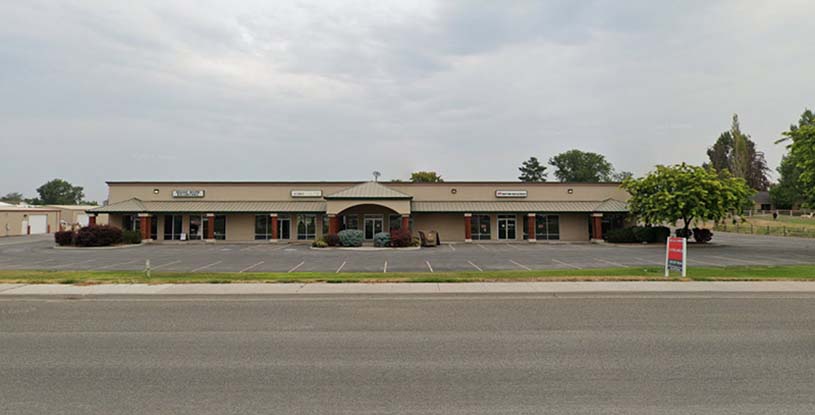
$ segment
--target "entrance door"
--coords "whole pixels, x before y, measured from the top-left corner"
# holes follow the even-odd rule
[[[364,219],[364,238],[367,240],[373,240],[375,234],[383,231],[384,225],[384,219],[382,215],[366,215]]]
[[[515,215],[498,215],[498,239],[503,240],[512,240],[516,239],[516,219]]]

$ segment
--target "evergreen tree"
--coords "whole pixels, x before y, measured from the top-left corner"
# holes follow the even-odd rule
[[[523,182],[545,182],[547,175],[546,171],[547,167],[541,164],[537,158],[538,157],[530,157],[529,160],[523,162],[521,167],[518,168],[521,173],[518,179]]]

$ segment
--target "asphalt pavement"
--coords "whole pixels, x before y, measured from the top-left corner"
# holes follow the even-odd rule
[[[171,414],[365,413],[422,414],[606,414],[811,414],[815,409],[815,300],[811,293],[680,293],[385,295],[250,296],[62,299],[2,298],[0,307],[0,413],[29,414],[109,414],[132,413]]]

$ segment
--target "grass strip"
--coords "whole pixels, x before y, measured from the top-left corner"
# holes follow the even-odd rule
[[[310,283],[314,282],[339,283],[412,282],[492,282],[533,281],[665,281],[662,267],[617,267],[615,268],[499,271],[477,272],[450,272],[360,273],[307,272],[289,273],[252,272],[242,273],[213,273],[153,272],[151,278],[146,278],[142,271],[73,271],[51,270],[0,270],[0,283],[24,283],[28,284],[45,283],[80,284],[131,283],[230,283],[253,282],[284,283]],[[815,280],[815,265],[798,265],[794,266],[743,266],[721,267],[689,267],[687,280],[704,281]],[[673,275],[670,280],[682,280]]]

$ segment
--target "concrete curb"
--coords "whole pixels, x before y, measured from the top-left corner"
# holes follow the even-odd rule
[[[795,281],[744,282],[684,282],[672,281],[660,282],[649,281],[645,282],[514,282],[474,283],[355,283],[339,284],[317,283],[301,284],[267,283],[203,284],[102,284],[98,285],[24,284],[0,284],[0,298],[19,296],[154,295],[286,295],[333,294],[459,294],[492,293],[562,294],[569,293],[786,293],[815,294],[815,283]]]

